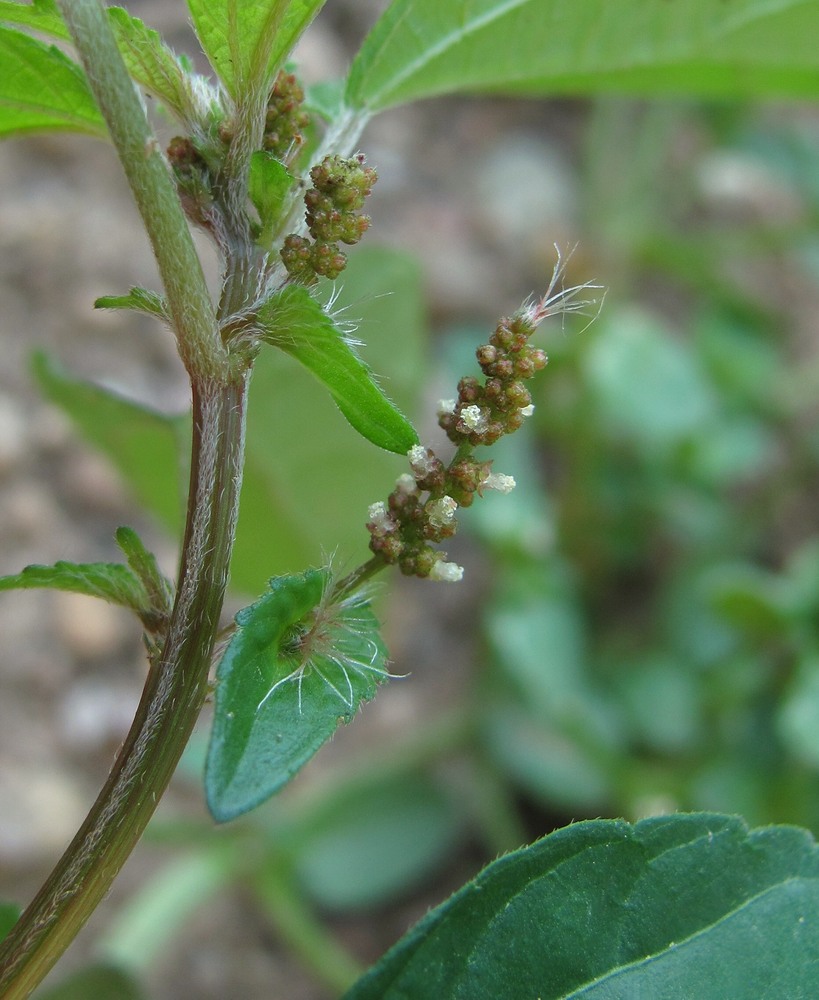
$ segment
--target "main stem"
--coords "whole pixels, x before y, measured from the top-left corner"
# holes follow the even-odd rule
[[[132,726],[109,777],[84,823],[49,878],[0,947],[0,996],[5,1000],[21,1000],[29,996],[102,899],[142,833],[172,775],[196,721],[206,693],[209,666],[227,581],[241,477],[247,374],[241,374],[226,383],[211,381],[193,385],[194,443],[187,527],[182,556],[179,588],[162,654],[152,667]]]

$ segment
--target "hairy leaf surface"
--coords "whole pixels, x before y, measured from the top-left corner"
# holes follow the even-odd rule
[[[303,286],[289,285],[274,297],[260,311],[259,318],[264,330],[264,339],[297,359],[328,388],[340,410],[353,427],[371,442],[388,451],[404,455],[419,439],[411,424],[387,398],[376,384],[369,369],[354,352],[335,323],[318,301]]]
[[[100,309],[130,309],[152,315],[164,321],[168,319],[164,297],[158,293],[138,286],[132,286],[127,294],[102,296],[95,300],[94,307]]]
[[[0,26],[0,135],[16,135],[39,131],[73,131],[104,138],[108,135],[107,129],[87,84],[82,69],[56,48],[14,30]]]
[[[643,0],[585,0],[581,3],[544,0],[395,0],[370,33],[352,65],[347,94],[350,105],[378,110],[412,100],[458,91],[499,92],[526,95],[612,91],[640,94],[685,93],[721,96],[754,95],[816,96],[819,65],[819,6],[796,0],[689,0],[685,3],[647,3]]]
[[[613,1000],[648,997],[654,1000],[757,1000],[761,997],[807,997],[819,994],[819,853],[809,833],[794,828],[774,827],[750,831],[738,818],[707,814],[656,817],[633,825],[620,821],[590,821],[574,824],[495,862],[420,923],[347,993],[346,1000],[491,1000],[582,998]]]
[[[264,86],[326,0],[266,0],[248,4],[240,0],[188,0],[189,10],[202,47],[227,90],[234,98],[246,92],[253,81]]]
[[[385,673],[386,651],[380,639],[376,619],[366,602],[335,606],[327,599],[328,571],[309,570],[301,575],[273,578],[267,593],[236,616],[237,629],[218,667],[213,730],[207,760],[205,784],[208,805],[214,818],[222,823],[250,810],[281,788],[331,736],[341,722],[350,722],[360,703],[371,699]]]

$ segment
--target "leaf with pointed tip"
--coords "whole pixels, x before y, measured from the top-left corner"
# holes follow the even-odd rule
[[[240,0],[188,0],[188,6],[199,41],[211,64],[228,92],[235,98],[248,93],[253,86],[267,86],[279,65],[287,56],[304,30],[322,7],[326,0],[263,0],[253,3],[245,3]]]
[[[376,384],[369,369],[356,355],[332,319],[304,286],[289,285],[272,297],[259,311],[258,320],[264,330],[263,339],[296,358],[326,386],[344,416],[357,431],[374,444],[388,451],[405,455],[418,441],[418,436],[411,424],[387,398]]]
[[[522,997],[556,1000],[582,996],[594,1000],[623,1000],[641,996],[657,1000],[757,1000],[761,997],[807,997],[819,995],[819,852],[809,833],[788,826],[749,830],[739,818],[709,814],[662,816],[631,825],[623,821],[596,820],[574,824],[495,862],[425,918],[346,994],[345,1000],[518,1000]]]
[[[362,702],[371,700],[386,672],[387,653],[378,633],[378,624],[367,602],[359,599],[334,600],[329,592],[331,578],[327,570],[308,570],[302,574],[271,579],[268,592],[236,616],[237,629],[218,667],[213,728],[207,758],[205,785],[208,807],[218,823],[230,820],[250,810],[279,790],[328,740],[341,722],[349,722]]]
[[[684,4],[641,0],[587,0],[577,3],[554,0],[394,0],[376,24],[353,61],[346,94],[349,105],[375,111],[416,99],[460,91],[495,92],[533,96],[564,93],[623,92],[652,96],[665,93],[717,96],[816,97],[819,65],[819,5],[797,0],[688,0]]]
[[[89,134],[101,138],[108,138],[107,129],[88,86],[82,69],[56,48],[12,29],[0,27],[0,135],[17,135],[40,131],[71,131]]]
[[[97,298],[94,303],[94,308],[101,309],[130,309],[152,315],[166,322],[168,318],[165,299],[159,293],[137,286],[133,286],[126,295],[110,295]]]

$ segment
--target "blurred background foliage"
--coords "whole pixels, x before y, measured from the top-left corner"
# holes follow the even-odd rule
[[[705,809],[740,813],[752,824],[793,821],[819,831],[819,563],[816,307],[819,276],[819,132],[815,115],[740,105],[603,100],[570,106],[582,126],[571,184],[580,244],[569,260],[567,285],[596,278],[609,289],[598,316],[552,320],[540,335],[551,362],[534,386],[536,414],[522,431],[492,449],[496,470],[516,475],[518,487],[509,497],[489,496],[462,515],[462,526],[485,550],[463,561],[484,580],[466,619],[455,623],[472,658],[452,705],[415,721],[391,745],[347,759],[306,796],[275,801],[212,838],[208,822],[158,818],[151,836],[186,848],[128,908],[107,936],[104,952],[126,966],[143,967],[166,945],[170,931],[226,881],[245,883],[270,920],[325,983],[340,989],[355,972],[355,962],[333,942],[316,914],[347,915],[395,905],[467,849],[466,869],[572,819]],[[233,577],[237,590],[253,596],[272,572],[296,571],[332,552],[345,565],[366,555],[362,511],[387,490],[404,463],[361,442],[305,373],[268,351],[254,376],[245,489]],[[438,323],[428,345],[420,265],[405,254],[369,246],[355,253],[336,308],[347,309],[389,394],[413,416],[434,409],[430,385],[445,387],[475,368],[474,351],[494,322]],[[135,461],[83,388],[57,371],[41,367],[41,384],[114,459],[137,493],[171,527],[175,512],[152,500],[169,481],[164,463]],[[165,452],[180,430],[159,419],[147,431]],[[185,767],[197,774],[202,744],[193,744]],[[388,625],[397,605],[387,597],[380,604]],[[397,660],[396,672],[413,671],[413,660]]]

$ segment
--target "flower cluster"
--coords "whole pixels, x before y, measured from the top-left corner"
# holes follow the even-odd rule
[[[476,494],[492,488],[508,494],[516,484],[511,476],[491,473],[491,462],[479,462],[469,455],[456,456],[448,467],[428,448],[416,444],[408,454],[412,474],[402,474],[386,502],[373,503],[369,508],[367,527],[371,536],[370,549],[389,564],[397,564],[404,574],[451,582],[461,580],[463,568],[446,560],[446,553],[433,547],[453,535],[457,529],[456,510],[462,506],[470,506]]]
[[[213,223],[214,203],[212,191],[211,170],[205,157],[197,144],[188,137],[178,136],[171,139],[166,151],[167,158],[174,174],[181,202],[188,218],[196,224],[210,229]]]
[[[582,291],[600,287],[588,283],[555,290],[567,266],[558,249],[558,258],[545,296],[527,302],[510,318],[502,319],[488,341],[475,352],[484,380],[469,376],[460,379],[457,399],[443,400],[439,407],[439,424],[458,448],[448,466],[431,450],[418,444],[408,452],[411,474],[402,474],[387,501],[370,505],[367,526],[370,536],[370,549],[382,562],[398,565],[404,574],[446,581],[461,580],[463,568],[446,560],[446,553],[433,546],[455,534],[457,527],[456,513],[459,507],[468,507],[487,489],[508,493],[516,486],[513,477],[491,472],[492,461],[480,461],[473,456],[474,446],[494,444],[502,435],[516,431],[534,410],[529,391],[523,383],[547,365],[546,353],[530,345],[529,339],[543,319],[559,313],[582,312],[599,300],[578,298]]]
[[[295,75],[282,70],[278,74],[269,95],[263,140],[263,148],[282,161],[290,161],[304,143],[304,130],[309,126],[310,116],[303,108],[304,92]]]
[[[313,186],[305,193],[306,221],[312,239],[293,234],[287,237],[280,252],[282,259],[291,278],[304,284],[314,284],[320,276],[336,278],[346,266],[346,255],[339,249],[339,242],[352,245],[358,242],[369,226],[371,219],[360,211],[377,178],[376,170],[366,166],[364,156],[360,154],[351,158],[345,158],[337,155],[327,156],[310,171]]]
[[[439,424],[455,444],[492,445],[503,435],[517,430],[533,411],[531,396],[523,381],[545,367],[548,359],[543,351],[532,347],[528,342],[537,325],[529,311],[523,309],[510,318],[501,320],[488,342],[478,348],[476,355],[485,378],[483,382],[472,376],[463,377],[458,384],[458,399],[441,401],[439,412]]]

